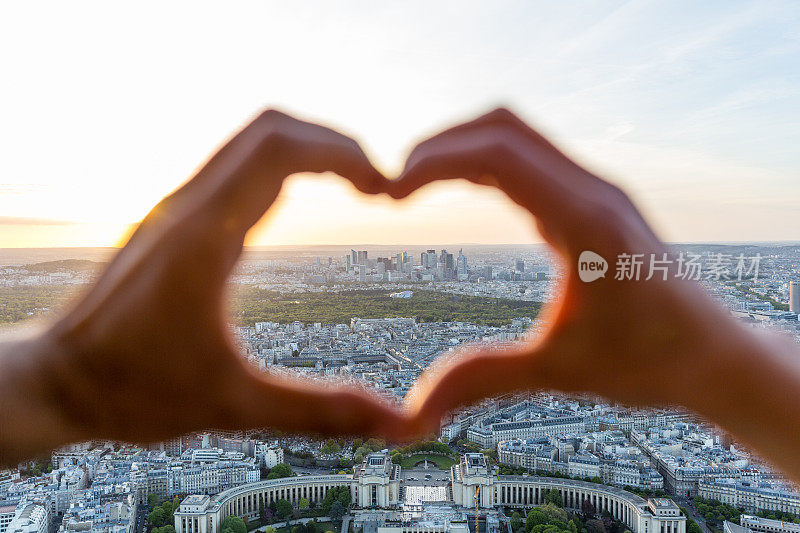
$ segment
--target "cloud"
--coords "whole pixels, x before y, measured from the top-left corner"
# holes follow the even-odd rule
[[[76,222],[63,220],[57,220],[44,218],[26,217],[0,216],[0,225],[21,225],[44,226],[64,226],[77,224]]]

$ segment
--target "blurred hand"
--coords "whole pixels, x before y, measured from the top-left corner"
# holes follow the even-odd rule
[[[404,421],[399,410],[362,391],[346,387],[319,386],[276,378],[250,368],[232,341],[226,322],[225,283],[241,252],[245,234],[275,200],[285,177],[298,172],[334,172],[350,180],[361,192],[376,193],[386,189],[386,179],[373,168],[356,142],[328,128],[294,119],[275,111],[267,111],[258,117],[215,154],[192,180],[156,206],[86,296],[36,344],[48,349],[19,348],[29,352],[24,362],[7,360],[1,375],[19,385],[26,405],[3,414],[5,452],[0,457],[5,463],[69,441],[104,438],[144,443],[207,428],[269,427],[288,431],[339,434],[397,435]],[[41,419],[39,433],[19,442],[19,426],[23,417]]]
[[[659,240],[624,193],[574,163],[509,111],[501,109],[447,130],[419,144],[411,153],[401,175],[391,185],[390,195],[402,199],[431,181],[459,178],[497,187],[536,217],[541,233],[558,253],[564,275],[561,292],[543,312],[541,338],[508,350],[466,350],[424,374],[406,400],[414,420],[414,435],[436,430],[443,415],[458,406],[514,390],[553,389],[568,392],[590,392],[632,405],[651,405],[693,401],[709,378],[709,358],[699,354],[720,354],[744,334],[738,325],[694,283],[676,278],[674,265],[665,279],[658,269],[648,281],[650,253],[662,259],[668,248]],[[593,251],[609,261],[606,277],[583,283],[578,276],[578,258],[583,250]],[[645,255],[639,280],[617,280],[614,275],[617,256],[622,253]]]
[[[413,438],[437,429],[444,414],[461,405],[510,391],[541,389],[594,393],[631,405],[682,404],[717,421],[800,481],[800,460],[795,452],[795,428],[799,426],[800,366],[796,345],[746,330],[693,282],[681,279],[673,261],[663,275],[649,259],[663,260],[668,252],[624,193],[571,161],[511,113],[501,109],[439,134],[414,148],[400,177],[391,183],[373,168],[355,142],[327,128],[296,120],[273,111],[264,113],[228,143],[186,185],[155,207],[84,299],[56,325],[34,339],[0,346],[0,464],[9,464],[68,442],[100,438],[139,442],[157,441],[203,428],[238,429],[267,426],[287,431],[382,436],[390,440]],[[537,339],[504,351],[468,351],[424,373],[407,398],[405,412],[358,389],[342,386],[325,388],[257,372],[244,361],[229,336],[224,309],[225,282],[240,254],[245,234],[276,198],[284,178],[294,173],[335,171],[366,193],[387,192],[402,199],[431,181],[458,178],[497,187],[536,217],[541,233],[558,252],[564,277],[560,294],[541,314],[542,332]],[[578,274],[578,257],[589,250],[609,261],[606,277],[583,283]],[[639,279],[615,279],[616,262],[619,254],[642,255]]]

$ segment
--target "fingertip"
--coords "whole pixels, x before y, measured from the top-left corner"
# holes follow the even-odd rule
[[[379,171],[370,165],[368,169],[364,172],[362,179],[352,180],[354,184],[361,192],[369,194],[379,194],[388,190],[391,182]]]
[[[397,199],[402,199],[409,195],[406,191],[393,187],[388,190],[388,193],[392,198]]]
[[[378,429],[378,433],[383,436],[387,441],[394,442],[406,442],[414,438],[414,433],[411,427],[411,420],[402,413],[398,413],[398,416],[383,421]]]
[[[391,196],[396,199],[401,199],[407,197],[417,189],[411,182],[409,175],[410,174],[404,173],[395,179],[389,181],[389,187],[388,191]]]

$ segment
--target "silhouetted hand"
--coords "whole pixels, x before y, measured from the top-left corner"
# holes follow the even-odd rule
[[[303,382],[283,380],[254,370],[243,359],[231,338],[225,313],[225,282],[238,259],[245,234],[276,198],[285,177],[294,173],[331,171],[347,178],[362,192],[375,193],[386,190],[386,179],[374,169],[355,141],[327,128],[293,119],[274,110],[260,115],[213,156],[192,180],[156,206],[86,296],[51,329],[38,337],[6,347],[0,370],[0,389],[7,383],[6,394],[0,396],[0,463],[7,464],[70,441],[104,438],[145,443],[205,428],[239,429],[268,426],[280,430],[336,434],[397,435],[405,422],[399,410],[362,391],[344,386],[323,388]]]
[[[497,187],[535,216],[542,234],[557,251],[564,277],[560,293],[542,313],[542,333],[538,339],[509,350],[466,350],[423,375],[407,398],[415,435],[437,429],[443,415],[455,407],[514,390],[546,389],[594,393],[631,405],[683,404],[716,420],[800,478],[797,454],[791,451],[793,425],[785,418],[769,426],[762,425],[768,416],[785,417],[787,403],[797,392],[800,375],[796,348],[752,333],[735,321],[694,282],[683,280],[673,262],[665,276],[657,267],[648,281],[651,253],[660,261],[668,251],[623,192],[574,163],[509,111],[500,109],[448,130],[420,143],[412,152],[400,177],[392,183],[390,194],[401,199],[433,180],[460,178]],[[605,277],[586,283],[578,277],[578,257],[586,249],[606,258],[610,268]],[[614,279],[618,254],[643,254],[640,280]],[[731,392],[757,389],[766,393],[754,401],[753,395]],[[786,365],[786,353],[793,354],[795,363]],[[782,391],[774,398],[767,397],[770,390]]]

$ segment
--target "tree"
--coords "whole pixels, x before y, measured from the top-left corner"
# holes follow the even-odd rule
[[[356,450],[354,455],[354,462],[358,463],[362,462],[367,455],[371,452],[371,449],[365,445],[363,445]]]
[[[270,526],[266,528],[264,533],[277,533],[277,529],[271,526]]]
[[[340,451],[340,447],[338,443],[333,439],[328,439],[323,445],[320,449],[321,453],[327,455],[338,453]]]
[[[147,499],[148,505],[151,508],[155,507],[158,503],[159,499],[158,495],[151,493],[147,495]]]
[[[566,524],[568,517],[567,512],[562,508],[557,506],[552,503],[547,503],[540,507],[541,512],[545,514],[548,522],[560,521]]]
[[[596,519],[592,519],[587,521],[585,525],[588,533],[607,533],[606,528],[602,521]]]
[[[357,449],[363,445],[363,441],[361,438],[357,438],[353,441],[352,446],[352,450],[356,450]]]
[[[301,498],[298,503],[299,508],[302,509],[306,509],[309,507],[310,503],[308,499],[306,498]]]
[[[330,508],[329,516],[330,516],[332,520],[336,521],[341,520],[345,512],[345,508],[339,500],[335,500],[332,504]]]
[[[291,503],[284,499],[281,499],[276,502],[276,513],[278,518],[283,519],[289,516],[292,512],[292,507]]]
[[[371,438],[364,444],[369,450],[374,452],[379,451],[386,448],[386,443],[383,439]]]
[[[528,533],[532,531],[535,526],[540,525],[546,524],[548,521],[548,517],[538,508],[533,508],[528,512],[525,524],[525,528]]]
[[[491,461],[496,463],[498,461],[497,452],[495,449],[482,449],[480,453],[482,453],[488,457]]]
[[[174,523],[174,513],[180,505],[180,500],[176,495],[171,501],[167,500],[162,503],[160,507],[163,517],[163,524],[170,524]]]
[[[320,505],[323,514],[328,515],[334,502],[339,502],[345,510],[351,503],[351,496],[349,487],[345,486],[339,486],[337,487],[333,487],[327,491]]]
[[[595,506],[593,504],[589,499],[585,499],[581,505],[581,510],[585,517],[589,518],[593,518],[596,512]]]
[[[234,533],[247,533],[247,528],[242,518],[237,516],[231,515],[223,519],[221,526],[224,533],[225,529],[230,529]]]
[[[279,463],[272,468],[268,474],[266,479],[277,479],[282,478],[291,477],[293,473],[292,469],[290,465],[286,463]]]
[[[342,486],[338,488],[340,488],[339,493],[337,497],[337,501],[342,504],[345,509],[350,506],[351,500],[351,493],[349,487]]]
[[[563,507],[563,501],[562,497],[560,493],[557,489],[552,489],[547,491],[545,495],[545,501],[553,504],[559,507]]]
[[[148,521],[151,526],[158,527],[163,525],[165,521],[164,511],[161,507],[157,507],[148,514]]]
[[[514,533],[520,532],[525,525],[522,517],[519,512],[515,511],[511,514],[510,524],[511,528]]]

